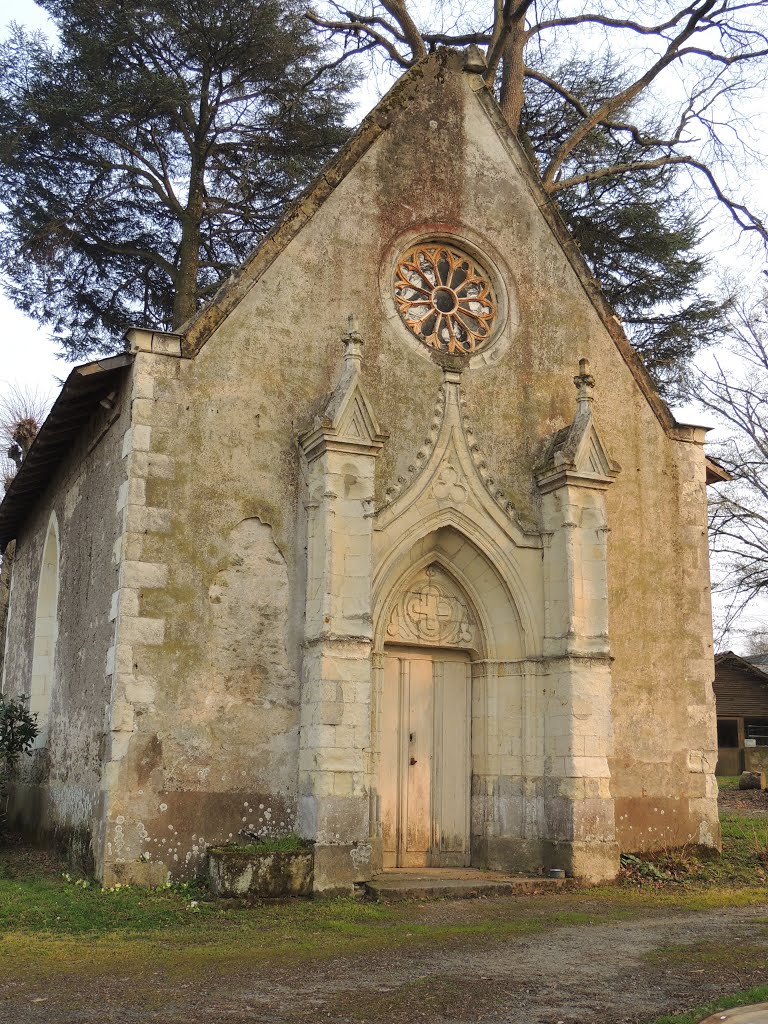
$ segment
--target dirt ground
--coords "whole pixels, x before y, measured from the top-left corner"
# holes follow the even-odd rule
[[[236,970],[203,974],[182,981],[161,970],[139,979],[112,975],[90,978],[82,970],[64,971],[54,984],[37,985],[33,976],[0,985],[0,1020],[5,1024],[108,1024],[112,1022],[166,1024],[317,1022],[404,1024],[408,1022],[546,1024],[647,1024],[658,1016],[699,1005],[717,996],[768,981],[768,906],[757,907],[689,912],[655,911],[638,919],[591,925],[588,921],[541,934],[514,936],[490,942],[455,940],[440,948],[408,947],[382,953],[339,957],[329,945],[325,956],[288,966],[238,964]],[[467,922],[504,914],[507,902],[520,897],[425,904],[418,917],[433,922],[460,914]]]
[[[721,789],[718,795],[718,805],[721,811],[740,814],[745,814],[751,817],[768,817],[768,791],[728,789]]]

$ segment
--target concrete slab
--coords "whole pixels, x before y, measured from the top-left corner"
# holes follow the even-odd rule
[[[538,876],[511,875],[471,868],[399,868],[389,870],[373,877],[365,886],[370,895],[384,902],[438,898],[451,898],[458,899],[556,888],[566,883],[567,879],[551,879]]]
[[[768,1003],[763,1003],[719,1011],[703,1020],[700,1024],[768,1024]]]

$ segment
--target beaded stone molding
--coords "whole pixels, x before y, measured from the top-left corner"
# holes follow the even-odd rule
[[[398,498],[413,486],[429,463],[433,452],[439,446],[439,438],[444,429],[450,431],[455,412],[456,424],[460,428],[464,443],[477,473],[487,493],[507,516],[515,521],[523,532],[537,532],[536,527],[522,523],[515,508],[495,479],[488,471],[487,462],[477,442],[467,409],[467,400],[457,380],[443,381],[437,390],[437,398],[428,431],[412,465],[408,467],[409,476],[398,476],[396,483],[386,489],[383,504],[378,511],[382,512],[392,506]],[[436,486],[450,486],[450,472],[455,471],[450,459],[441,463],[439,475],[436,479]]]
[[[429,242],[412,246],[398,261],[395,272],[394,290],[397,310],[406,327],[426,346],[450,354],[471,354],[481,349],[489,339],[497,316],[497,303],[488,274],[474,258],[447,243]]]

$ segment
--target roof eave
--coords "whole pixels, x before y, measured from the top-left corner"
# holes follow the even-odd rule
[[[133,354],[121,354],[74,367],[70,373],[0,504],[0,550],[4,550],[10,540],[15,539],[28,512],[46,488],[72,440],[88,420],[95,406],[102,402],[113,389],[123,371],[133,360]]]

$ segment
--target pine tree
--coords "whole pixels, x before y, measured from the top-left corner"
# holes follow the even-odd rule
[[[296,0],[124,0],[106,5],[97,0],[40,0],[60,34],[56,44],[16,26],[0,49],[0,184],[4,208],[0,233],[0,268],[13,303],[52,330],[69,357],[114,350],[127,324],[138,321],[169,330],[181,327],[273,225],[292,198],[346,138],[347,93],[355,77],[353,71],[330,62]]]

